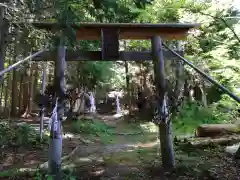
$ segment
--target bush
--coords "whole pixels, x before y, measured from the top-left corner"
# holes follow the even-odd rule
[[[114,132],[113,128],[112,128],[104,123],[92,120],[89,120],[82,119],[75,121],[73,124],[73,131],[76,133],[89,134],[98,135],[98,136],[103,133],[109,134],[113,134]]]
[[[8,123],[0,123],[0,146],[4,145],[13,146],[28,146],[35,147],[40,146],[41,143],[45,143],[47,142],[47,137],[44,137],[43,141],[41,142],[40,141],[39,134],[27,124],[21,125],[12,124]]]
[[[186,133],[194,133],[195,128],[200,125],[203,124],[208,124],[227,123],[231,123],[234,117],[231,113],[228,113],[221,111],[217,104],[212,104],[211,106],[205,107],[195,102],[184,102],[184,103],[179,113],[176,117],[173,118],[173,126],[174,132],[181,134]]]

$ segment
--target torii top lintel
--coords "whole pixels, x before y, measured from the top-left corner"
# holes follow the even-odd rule
[[[120,56],[119,45],[119,39],[149,39],[155,36],[159,36],[163,39],[183,39],[187,34],[190,29],[195,28],[199,26],[199,24],[145,24],[115,23],[81,23],[77,24],[67,24],[76,30],[78,40],[101,40],[101,59],[104,60],[108,59],[109,60],[119,60]],[[37,28],[45,29],[53,31],[58,31],[59,29],[63,29],[67,27],[67,25],[60,24],[54,23],[33,23],[31,24]]]
[[[181,23],[173,23],[157,24],[143,23],[145,24],[139,23],[80,23],[76,24],[70,24],[70,26],[76,30],[78,40],[101,40],[102,36],[102,30],[106,30],[117,33],[120,39],[149,39],[154,36],[160,36],[164,39],[184,39],[190,29],[196,28],[200,26],[199,24]],[[32,23],[35,27],[49,30],[53,30],[62,29],[66,27],[66,25],[62,25],[57,23]]]

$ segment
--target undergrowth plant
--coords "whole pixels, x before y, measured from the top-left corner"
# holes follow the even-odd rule
[[[80,119],[73,123],[73,130],[75,133],[90,134],[99,135],[103,133],[105,133],[111,135],[115,132],[113,128],[109,126],[102,122],[98,121],[82,119]]]
[[[0,123],[0,146],[6,146],[4,145],[11,146],[15,146],[34,147],[40,147],[44,144],[47,143],[47,137],[44,136],[43,140],[40,140],[39,135],[35,130],[28,125],[27,124],[19,125],[8,123]]]
[[[179,113],[174,117],[173,118],[173,128],[175,133],[178,134],[186,134],[184,133],[192,134],[196,128],[197,127],[202,124],[208,124],[227,123],[231,123],[234,117],[231,113],[227,113],[223,111],[219,108],[218,104],[213,104],[207,107],[205,107],[200,104],[196,102],[191,102],[185,101]]]

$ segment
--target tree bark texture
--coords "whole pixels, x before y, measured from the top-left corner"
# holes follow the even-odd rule
[[[158,99],[157,110],[157,117],[156,122],[159,126],[160,139],[161,151],[163,167],[168,170],[173,168],[175,166],[174,153],[173,146],[172,133],[171,122],[166,111],[166,90],[165,71],[164,62],[162,48],[162,43],[160,37],[153,37],[151,42],[152,44],[152,53],[154,65],[155,81],[157,92]]]
[[[16,69],[13,69],[13,70],[12,74],[13,72],[12,85],[12,96],[11,109],[11,113],[10,113],[12,117],[15,117],[17,114],[17,98],[18,94],[17,81],[17,73]],[[14,56],[13,63],[16,63],[17,61],[17,60],[19,53],[19,46],[20,34],[18,29],[16,29],[16,40],[15,45]]]

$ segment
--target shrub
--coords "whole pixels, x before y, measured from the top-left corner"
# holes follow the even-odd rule
[[[27,146],[36,147],[47,142],[47,137],[44,136],[43,140],[44,141],[40,142],[39,134],[32,128],[28,125],[27,124],[19,125],[7,123],[0,123],[0,145],[17,146]]]
[[[73,131],[76,133],[88,134],[99,135],[103,133],[109,134],[113,134],[114,130],[109,126],[102,122],[95,121],[93,120],[89,120],[82,119],[75,121],[73,124]]]
[[[203,106],[195,102],[189,102],[185,101],[180,111],[173,119],[173,126],[174,132],[181,134],[184,133],[194,133],[195,128],[201,124],[211,124],[224,123],[228,123],[232,122],[233,117],[231,113],[227,113],[222,111],[219,108],[217,104],[213,104],[207,107],[203,107]]]

